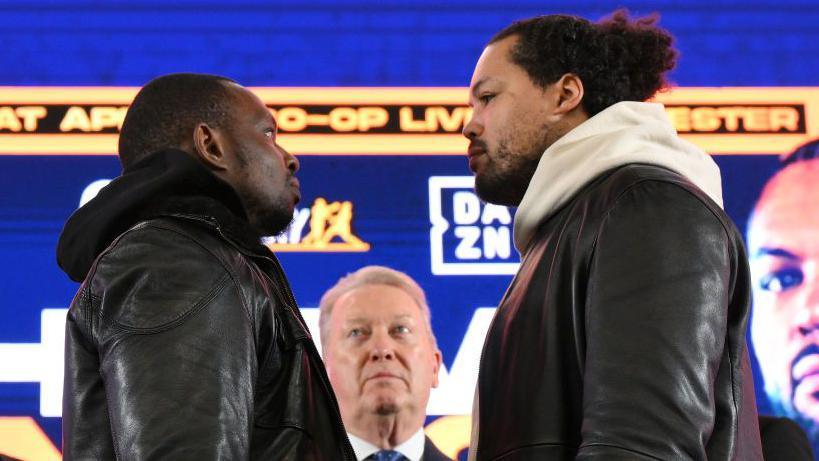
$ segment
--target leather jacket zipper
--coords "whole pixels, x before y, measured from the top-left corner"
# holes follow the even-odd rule
[[[267,255],[252,252],[224,233],[215,218],[207,216],[201,216],[185,214],[176,214],[172,216],[198,221],[206,224],[215,229],[219,236],[229,243],[244,255],[253,258],[261,258],[271,263],[276,280],[275,292],[279,295],[284,306],[292,312],[301,323],[306,332],[310,332],[299,310],[291,288],[284,275],[283,269],[275,256],[271,257]],[[347,439],[346,430],[340,414],[339,405],[323,365],[319,370],[320,381],[330,400],[334,405],[333,418],[343,433],[343,439]],[[311,337],[308,342],[308,353],[312,355],[312,359],[324,364]],[[356,456],[349,442],[344,447],[345,460],[356,461]]]
[[[309,332],[305,321],[298,308],[290,286],[283,274],[283,269],[275,256],[273,258],[263,255],[256,255],[272,263],[274,267],[274,273],[286,294],[288,299],[293,304],[285,303],[285,308],[289,309],[299,320],[302,324],[305,330]],[[323,364],[318,373],[321,382],[334,407],[333,415],[335,420],[344,433],[344,438],[347,438],[344,424],[340,414],[339,405],[334,392],[325,371]],[[309,352],[318,363],[324,364],[311,337],[307,343]],[[349,443],[344,447],[345,454],[351,461],[355,461],[357,458]]]

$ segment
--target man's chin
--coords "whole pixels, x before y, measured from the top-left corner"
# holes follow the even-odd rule
[[[793,420],[803,428],[811,440],[815,440],[819,439],[819,421],[802,414],[797,411],[787,412],[783,415]]]
[[[279,225],[273,225],[263,224],[259,225],[257,224],[252,225],[258,234],[267,237],[278,236],[287,229],[287,225],[283,226]]]
[[[511,207],[517,207],[522,199],[522,195],[514,193],[515,189],[510,182],[506,182],[495,178],[491,178],[484,174],[478,174],[475,178],[475,191],[480,199],[488,203]]]
[[[371,409],[373,413],[383,416],[395,414],[399,412],[402,405],[400,397],[394,390],[383,389],[379,392],[375,392],[369,396],[369,405],[366,405]]]
[[[272,236],[277,235],[287,229],[287,228],[293,220],[293,209],[291,208],[289,213],[285,211],[278,213],[265,213],[262,215],[251,219],[251,224],[263,235]]]
[[[375,413],[381,416],[386,416],[393,415],[398,413],[400,409],[398,405],[394,402],[382,402],[377,404],[375,408]]]
[[[798,423],[806,432],[812,440],[819,438],[819,421],[815,420],[798,410],[795,406],[793,402],[786,403],[787,397],[777,394],[768,393],[767,395],[772,414],[778,416],[783,416],[791,419]]]

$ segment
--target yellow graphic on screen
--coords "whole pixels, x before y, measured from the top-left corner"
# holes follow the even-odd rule
[[[351,225],[352,217],[352,203],[348,201],[328,203],[324,198],[317,198],[311,208],[310,232],[301,243],[305,245],[312,245],[319,248],[327,247],[334,238],[338,237],[342,243],[355,247],[369,247],[352,233]]]
[[[463,453],[467,452],[470,444],[471,430],[472,426],[471,421],[471,416],[467,415],[451,415],[449,416],[443,416],[433,421],[425,427],[425,433],[441,451],[447,456],[453,459],[457,459]]]
[[[59,451],[32,417],[0,417],[0,454],[23,460],[52,461],[60,461],[62,457]]]
[[[347,252],[367,252],[371,246],[355,235],[352,228],[353,214],[353,203],[349,201],[329,201],[324,198],[320,197],[315,199],[309,210],[296,210],[293,223],[279,236],[274,237],[266,241],[267,246],[274,251]],[[302,237],[303,227],[309,221],[309,231]]]
[[[251,88],[265,103],[278,120],[281,145],[297,155],[465,155],[469,141],[460,134],[473,113],[468,104],[468,89],[459,87],[435,88],[406,88],[340,87],[334,88],[259,87]],[[819,87],[677,87],[656,95],[653,101],[663,103],[673,125],[682,137],[710,153],[719,155],[786,154],[802,143],[819,136]],[[0,155],[115,155],[120,127],[128,107],[139,88],[133,87],[0,87]]]

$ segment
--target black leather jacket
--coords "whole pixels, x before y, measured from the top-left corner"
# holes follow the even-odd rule
[[[746,255],[740,235],[721,209],[687,180],[665,169],[643,165],[628,165],[599,176],[541,225],[495,316],[484,346],[478,384],[479,395],[478,460],[762,460],[753,387],[745,341],[750,299],[750,286]]]
[[[74,277],[81,276],[89,257],[100,247],[69,310],[66,337],[66,359],[63,418],[64,458],[70,460],[140,459],[205,460],[354,460],[326,373],[278,261],[251,230],[233,193],[182,152],[169,152],[156,156],[118,179],[69,221],[60,242],[59,257],[62,266]]]

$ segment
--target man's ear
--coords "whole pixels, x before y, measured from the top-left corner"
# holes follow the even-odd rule
[[[437,388],[439,384],[439,373],[442,362],[442,354],[440,350],[436,348],[433,354],[433,372],[432,377],[433,381],[432,384],[432,388]]]
[[[193,152],[198,159],[206,166],[211,169],[219,171],[228,169],[227,160],[224,147],[224,142],[219,131],[215,130],[205,123],[198,123],[194,130],[193,137]]]
[[[584,89],[582,81],[579,76],[571,73],[567,73],[562,76],[553,85],[557,93],[557,105],[555,109],[555,114],[566,114],[572,111],[578,107],[582,109],[581,103],[584,96]]]

